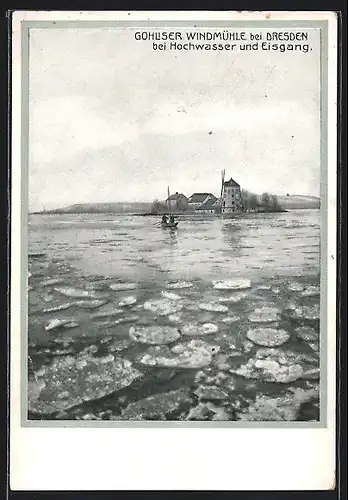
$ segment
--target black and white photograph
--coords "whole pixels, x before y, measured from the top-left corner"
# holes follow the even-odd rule
[[[322,59],[321,28],[274,25],[270,21],[267,27],[193,25],[74,27],[31,27],[28,31],[28,98],[27,417],[28,421],[140,421],[321,422],[321,381],[323,280],[321,267],[323,242],[322,213],[326,194],[322,139]]]
[[[15,11],[12,16],[11,63],[11,139],[10,410],[10,491],[193,491],[297,491],[334,489],[336,483],[335,438],[337,307],[337,114],[337,16],[334,12],[104,11]]]

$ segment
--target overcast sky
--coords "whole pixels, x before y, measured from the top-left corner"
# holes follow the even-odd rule
[[[199,52],[153,51],[150,41],[135,41],[133,29],[31,29],[30,34],[30,106],[29,169],[30,211],[87,202],[148,201],[165,198],[167,186],[188,196],[197,190],[219,194],[221,169],[226,169],[226,177],[233,177],[244,188],[258,193],[264,192],[319,195],[320,178],[319,59],[319,32],[311,29],[310,40],[313,50],[307,54],[299,52]]]

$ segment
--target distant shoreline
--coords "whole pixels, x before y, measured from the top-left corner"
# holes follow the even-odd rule
[[[66,215],[99,214],[108,215],[127,216],[150,217],[160,217],[164,214],[156,214],[145,212],[146,213],[140,212],[141,213],[133,212],[114,212],[80,211],[54,211],[49,211],[29,212],[29,215]],[[295,207],[297,208],[260,210],[259,212],[242,212],[235,215],[250,214],[284,213],[285,213],[297,210],[320,210],[320,207],[305,207],[301,208]],[[176,212],[171,212],[175,216],[186,217],[191,216],[200,217],[204,216],[215,217],[219,216],[222,214],[198,213],[192,212],[188,213]]]
[[[107,203],[81,203],[59,208],[30,212],[30,215],[73,214],[97,214],[122,215],[127,215],[150,216],[163,214],[162,209],[160,214],[155,214],[151,212],[152,204],[145,202],[109,202]],[[320,209],[321,199],[315,196],[295,195],[276,195],[278,209],[270,208],[266,208],[264,213],[277,213],[286,212],[290,210],[297,210]],[[201,213],[198,214],[193,210],[188,212],[178,212],[174,215],[205,215]],[[259,203],[260,214],[261,213],[261,203]],[[204,214],[207,215],[214,215],[212,214]]]

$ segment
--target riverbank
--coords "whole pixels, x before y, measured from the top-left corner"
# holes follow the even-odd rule
[[[81,203],[59,208],[30,212],[34,215],[42,214],[46,215],[57,214],[96,214],[101,213],[105,214],[144,215],[151,215],[152,204],[148,202],[136,202],[132,203],[120,202],[115,203]],[[276,196],[279,208],[275,209],[269,208],[267,210],[275,212],[282,211],[304,209],[304,210],[313,209],[320,209],[320,198],[313,196],[291,195],[282,196],[281,194]],[[261,207],[261,200],[259,203],[259,207]]]
[[[216,218],[217,217],[222,218],[232,216],[237,217],[235,216],[240,216],[250,214],[254,214],[277,213],[287,213],[289,210],[281,209],[263,209],[256,211],[252,211],[236,212],[227,214],[215,213],[205,213],[196,211],[188,212],[170,212],[175,217],[208,217]],[[163,213],[153,214],[155,213],[134,213],[128,215],[143,217],[159,217],[164,215],[164,211]]]

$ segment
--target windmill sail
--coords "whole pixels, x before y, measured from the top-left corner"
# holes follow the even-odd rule
[[[221,173],[222,182],[221,186],[220,201],[220,209],[222,209],[222,200],[224,184],[225,174],[225,170],[222,170]]]
[[[170,198],[170,194],[169,185],[167,189],[168,199],[168,208],[170,214],[171,212],[171,207]]]

